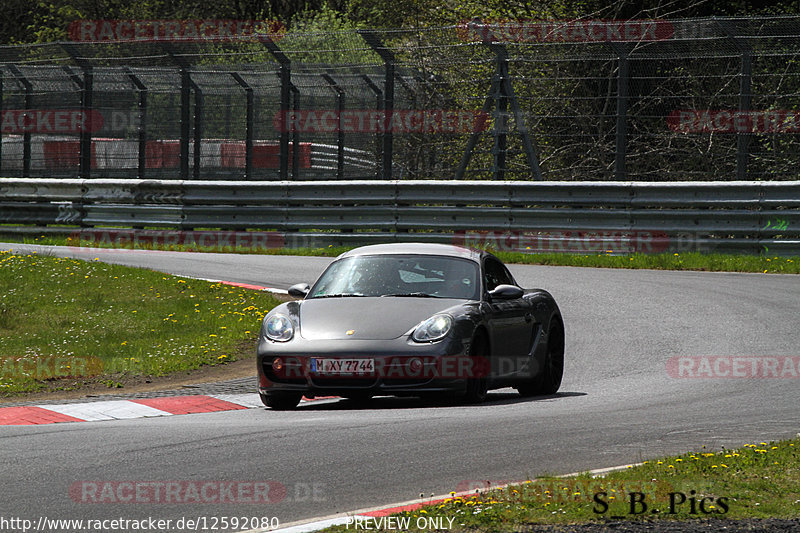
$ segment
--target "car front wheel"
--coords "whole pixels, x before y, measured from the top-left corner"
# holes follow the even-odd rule
[[[489,348],[486,339],[483,335],[479,335],[474,339],[470,348],[470,356],[472,360],[471,370],[472,376],[466,379],[466,390],[462,398],[463,403],[473,404],[480,403],[486,399],[488,390],[488,366]]]
[[[267,394],[260,392],[261,399],[264,404],[274,410],[290,410],[296,408],[302,398],[302,393],[280,392],[275,392]]]

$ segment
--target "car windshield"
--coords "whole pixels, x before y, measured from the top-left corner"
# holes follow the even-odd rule
[[[373,296],[374,297],[430,297],[464,299],[477,299],[479,294],[478,285],[478,266],[475,262],[455,257],[420,255],[368,255],[346,257],[330,265],[310,291],[308,298]]]

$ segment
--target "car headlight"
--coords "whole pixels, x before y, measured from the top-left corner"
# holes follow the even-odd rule
[[[286,315],[276,314],[267,318],[265,322],[265,334],[269,339],[280,342],[285,342],[291,340],[294,334],[294,326],[292,322]]]
[[[453,325],[453,320],[451,316],[444,314],[440,314],[432,317],[421,323],[415,330],[412,337],[415,341],[422,342],[431,342],[442,339],[449,333]]]

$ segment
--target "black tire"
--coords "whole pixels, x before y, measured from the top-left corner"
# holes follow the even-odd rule
[[[539,373],[528,381],[515,386],[522,396],[548,395],[556,393],[560,387],[563,375],[565,338],[563,324],[558,316],[554,316],[551,320],[548,335],[544,364]]]
[[[479,335],[474,338],[471,346],[469,356],[475,358],[481,358],[480,362],[475,363],[472,367],[473,372],[478,369],[476,377],[467,378],[465,391],[461,399],[462,402],[468,404],[475,404],[482,403],[486,399],[488,391],[488,379],[489,369],[484,363],[488,362],[489,352],[489,346],[484,335]]]
[[[280,392],[275,392],[268,394],[260,393],[262,403],[273,410],[291,410],[296,408],[302,398],[302,393]]]

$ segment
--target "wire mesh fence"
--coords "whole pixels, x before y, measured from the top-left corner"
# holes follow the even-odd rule
[[[132,177],[162,179],[387,179],[704,180],[795,180],[800,156],[800,17],[615,21],[468,21],[453,27],[325,33],[286,33],[225,40],[159,40],[58,43],[0,48],[0,175],[28,177]]]

